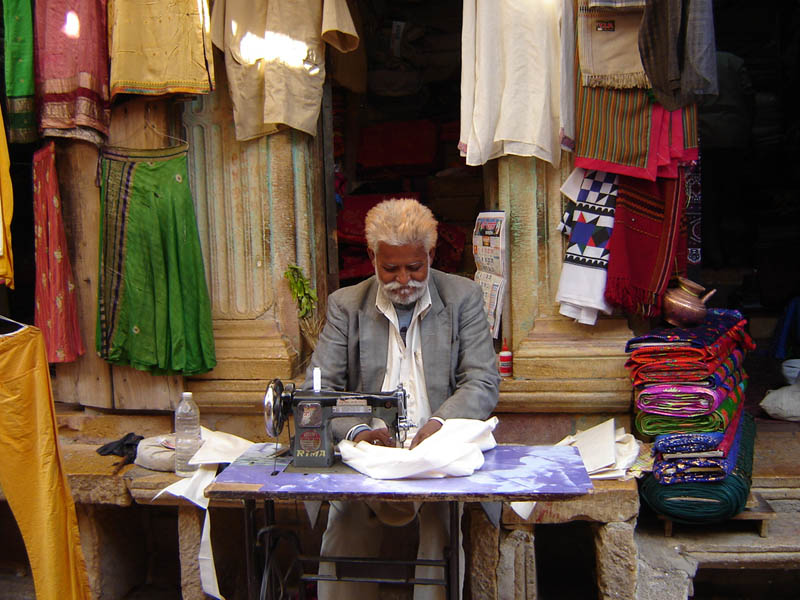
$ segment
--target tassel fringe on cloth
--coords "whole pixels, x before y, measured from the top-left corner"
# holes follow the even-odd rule
[[[650,83],[643,66],[638,48],[639,25],[644,11],[643,7],[607,8],[590,6],[586,0],[580,0],[578,7],[578,17],[577,21],[579,54],[582,85],[592,87],[623,88],[650,88]]]

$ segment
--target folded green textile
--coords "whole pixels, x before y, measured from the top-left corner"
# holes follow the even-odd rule
[[[676,522],[691,524],[720,522],[735,516],[744,509],[749,495],[751,484],[754,442],[756,435],[756,427],[753,417],[748,413],[743,413],[740,426],[742,428],[740,446],[735,467],[730,475],[721,481],[696,483],[682,483],[670,485],[661,485],[651,473],[640,481],[640,494],[643,500],[656,512],[668,517]]]

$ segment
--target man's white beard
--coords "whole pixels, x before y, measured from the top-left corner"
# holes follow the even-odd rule
[[[423,296],[427,287],[430,274],[430,269],[424,281],[418,281],[410,279],[405,286],[395,281],[385,284],[381,282],[382,287],[390,300],[393,304],[409,305],[414,303]]]

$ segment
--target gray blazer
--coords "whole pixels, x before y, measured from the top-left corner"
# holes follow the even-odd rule
[[[480,288],[473,280],[431,269],[429,283],[432,307],[421,322],[421,339],[426,387],[432,415],[444,418],[487,419],[498,401],[500,379],[496,365],[496,358]],[[307,370],[303,389],[311,388],[313,367],[321,368],[322,387],[326,389],[368,392],[380,391],[385,376],[388,346],[388,320],[375,306],[378,284],[377,277],[373,276],[361,283],[337,290],[328,297],[327,320]],[[369,419],[343,418],[334,419],[334,435],[338,441],[356,424]]]

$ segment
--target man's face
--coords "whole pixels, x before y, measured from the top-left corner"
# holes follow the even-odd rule
[[[411,304],[415,302],[423,295],[426,288],[429,272],[429,267],[434,255],[434,249],[427,253],[421,244],[394,246],[379,241],[376,254],[369,248],[368,253],[373,264],[378,278],[389,298],[395,304]]]

